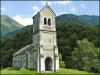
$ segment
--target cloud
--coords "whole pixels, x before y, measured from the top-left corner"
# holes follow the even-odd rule
[[[33,6],[32,8],[35,12],[32,14],[33,16],[37,14],[38,11],[39,13],[40,8],[36,7],[38,6]]]
[[[73,7],[69,10],[73,13],[76,13],[77,12],[77,8],[75,7]]]
[[[64,11],[59,14],[66,14],[66,11]]]
[[[53,3],[60,4],[65,4],[63,5],[71,4],[73,2],[71,1],[56,1]]]
[[[28,25],[33,24],[33,21],[31,17],[29,17],[23,18],[22,15],[15,15],[17,16],[13,17],[14,20],[21,24],[25,26]],[[33,6],[32,9],[34,10],[34,14],[33,12],[32,16],[36,15],[39,10],[40,10],[37,6]],[[25,16],[25,15],[24,14],[24,16]]]
[[[48,5],[51,5],[53,3],[51,1],[41,1],[41,5],[42,4],[46,5],[46,2],[48,2]]]
[[[33,23],[32,20],[33,22],[32,18],[22,18],[21,15],[15,15],[17,16],[13,17],[14,20],[21,24],[25,26],[28,25],[32,24]]]
[[[86,8],[86,4],[81,4],[82,9],[83,8]]]
[[[33,8],[32,9],[36,11],[39,11],[39,8],[37,6],[33,6]]]
[[[1,11],[4,11],[6,9],[3,7],[1,7]]]
[[[57,16],[64,14],[68,14],[66,13],[68,12],[64,11],[59,13],[58,12]]]

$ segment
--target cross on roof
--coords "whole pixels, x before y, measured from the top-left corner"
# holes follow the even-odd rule
[[[46,2],[46,5],[48,5],[48,2]]]

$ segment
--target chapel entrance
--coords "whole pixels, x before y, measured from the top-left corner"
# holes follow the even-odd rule
[[[52,63],[52,59],[49,57],[48,56],[45,60],[45,71],[51,71]]]

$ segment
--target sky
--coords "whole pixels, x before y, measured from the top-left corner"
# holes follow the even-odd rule
[[[40,10],[46,5],[46,1],[1,1],[1,15],[6,15],[12,18],[21,24],[25,26],[28,25],[29,25],[33,23],[32,21],[32,17]],[[70,1],[72,0],[68,1],[69,0],[65,1],[48,1],[48,4],[55,13],[57,17],[58,16],[62,14],[68,14],[83,15],[95,15],[99,16],[99,1]]]

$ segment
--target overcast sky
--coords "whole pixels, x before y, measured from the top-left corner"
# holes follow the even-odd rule
[[[1,1],[1,15],[7,15],[15,20],[21,24],[25,26],[31,24],[32,24],[32,20],[31,16],[32,17],[41,9],[46,5],[46,1]],[[57,16],[63,14],[70,14],[81,15],[85,15],[83,14],[88,15],[99,15],[99,1],[49,1],[48,3],[49,5],[56,14]]]

